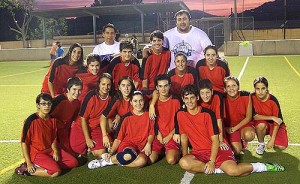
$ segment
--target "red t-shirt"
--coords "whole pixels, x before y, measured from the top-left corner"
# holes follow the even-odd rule
[[[231,99],[231,98],[227,96],[225,99],[226,118],[225,119],[225,127],[231,127],[235,126],[241,122],[246,116],[248,106],[249,102],[249,97],[250,93],[246,91],[239,91],[238,97],[235,99]]]
[[[155,77],[161,74],[166,74],[168,69],[170,65],[171,57],[171,53],[169,50],[165,49],[164,49],[161,54],[158,55],[153,53],[152,55],[152,53],[145,58],[143,58],[141,74],[142,80],[148,79],[148,89],[151,90],[155,89]]]
[[[58,120],[57,123],[58,133],[67,133],[64,131],[70,131],[70,128],[73,121],[77,118],[80,107],[80,103],[78,99],[71,101],[69,101],[66,94],[61,94],[54,99],[52,105],[50,115]]]
[[[100,127],[100,118],[102,113],[107,106],[110,100],[110,96],[104,99],[101,99],[97,90],[93,90],[89,92],[88,92],[83,101],[81,105],[80,111],[75,123],[80,126],[81,126],[81,117],[85,118],[87,121],[89,127],[91,128]]]
[[[192,67],[188,66],[186,73],[182,76],[179,76],[176,71],[176,68],[172,69],[168,74],[171,79],[171,89],[170,91],[171,93],[179,98],[181,98],[181,92],[184,87],[189,84],[193,85],[196,87],[198,86],[197,73],[196,69]]]
[[[66,92],[67,82],[69,78],[73,77],[78,69],[79,66],[77,65],[70,66],[63,58],[58,58],[53,64],[51,68],[49,68],[49,70],[47,74],[44,79],[42,89],[41,91],[47,93],[51,94],[50,93],[48,86],[48,80],[52,83],[54,88],[54,92],[55,96]]]
[[[197,62],[196,68],[198,73],[198,76],[200,80],[204,79],[208,79],[212,82],[213,86],[213,90],[215,90],[223,93],[224,91],[224,83],[223,85],[224,78],[230,75],[230,71],[227,64],[225,62],[218,60],[217,59],[215,67],[211,70],[211,68],[210,70],[205,59],[203,59]]]
[[[257,114],[262,115],[269,116],[273,116],[283,119],[279,103],[276,97],[271,94],[269,94],[269,96],[267,100],[263,102],[264,101],[260,101],[256,96],[255,93],[252,93],[251,95],[253,106],[253,115]],[[268,122],[272,122],[274,121],[270,121]]]
[[[46,121],[40,117],[39,117],[37,113],[33,113],[35,114],[30,115],[24,122],[23,130],[22,131],[21,142],[25,142],[28,147],[29,152],[31,161],[32,160],[34,160],[37,153],[44,153],[48,154],[52,152],[52,148],[51,147],[52,143],[56,142],[57,134],[56,118],[49,117]]]
[[[130,112],[123,116],[117,129],[115,135],[117,135],[117,139],[121,141],[127,142],[131,142],[139,148],[139,151],[141,151],[147,143],[149,135],[154,135],[154,121],[150,120],[149,117],[149,113],[145,112],[141,115],[136,115],[132,112]]]
[[[201,106],[211,110],[215,113],[217,119],[223,119],[224,113],[224,107],[223,100],[222,102],[220,96],[214,93],[210,102],[206,103],[202,101],[201,102],[200,104]]]
[[[180,103],[178,99],[173,97],[174,96],[170,96],[168,100],[164,102],[163,102],[159,100],[157,102],[155,105],[156,113],[157,116],[155,120],[157,125],[158,125],[158,129],[161,133],[163,137],[167,136],[174,128],[174,118],[176,113],[180,108]]]
[[[219,133],[218,127],[215,115],[214,115],[213,111],[210,110],[199,106],[199,111],[197,114],[193,115],[189,113],[186,109],[181,109],[181,110],[177,112],[176,116],[175,123],[178,124],[179,132],[181,134],[186,134],[190,143],[195,151],[200,150],[211,150],[212,142],[211,137],[214,135],[218,135]]]
[[[122,76],[129,76],[134,82],[138,82],[140,83],[139,73],[140,67],[139,61],[136,59],[130,62],[128,66],[125,66],[123,62],[121,60],[121,56],[114,58],[111,62],[108,68],[108,73],[112,74],[113,80],[114,85],[115,89],[118,89],[118,83]]]
[[[83,87],[82,85],[82,90],[81,94],[78,99],[80,100],[78,101],[82,101],[87,93],[92,90],[94,90],[98,88],[98,80],[101,73],[100,69],[97,75],[93,75],[90,71],[85,68],[83,69],[81,69],[76,72],[75,76],[80,78],[82,81]]]
[[[132,107],[130,103],[130,102],[123,99],[121,101],[116,95],[109,103],[105,110],[103,111],[103,115],[107,118],[113,118],[117,115],[121,116],[120,117],[124,115],[134,109]]]

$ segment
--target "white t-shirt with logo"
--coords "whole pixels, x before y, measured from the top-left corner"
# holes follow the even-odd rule
[[[114,40],[114,44],[112,45],[108,45],[104,42],[100,44],[97,45],[93,50],[93,54],[97,54],[100,55],[100,56],[102,60],[106,58],[108,58],[115,54],[119,54],[120,52],[120,43],[115,41]]]
[[[164,46],[168,48],[172,53],[171,57],[170,70],[174,68],[175,68],[174,59],[175,59],[175,55],[179,52],[183,52],[187,57],[188,61],[188,65],[195,67],[197,62],[201,59],[205,58],[204,57],[204,53],[203,52],[206,47],[212,44],[209,38],[205,32],[200,29],[193,26],[192,26],[190,31],[187,33],[179,33],[177,29],[177,27],[171,29],[165,32],[164,35],[166,39],[164,39]]]

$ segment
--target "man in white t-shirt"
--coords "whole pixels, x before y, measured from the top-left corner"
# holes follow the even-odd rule
[[[117,31],[116,27],[113,24],[109,23],[105,25],[102,30],[102,35],[104,38],[104,42],[96,46],[93,50],[93,54],[97,54],[100,55],[101,59],[109,59],[109,60],[116,56],[116,55],[120,53],[119,42],[115,41],[115,39]]]
[[[188,61],[188,65],[194,67],[199,60],[204,58],[204,54],[203,52],[206,47],[212,44],[209,38],[205,32],[200,29],[190,25],[190,21],[191,17],[188,11],[184,10],[179,10],[175,15],[176,25],[177,26],[165,32],[164,35],[167,39],[164,39],[164,46],[169,49],[172,53],[170,66],[170,70],[175,68],[174,60],[177,53],[180,52],[184,53],[187,57]]]

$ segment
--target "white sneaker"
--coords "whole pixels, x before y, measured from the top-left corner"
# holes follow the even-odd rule
[[[101,167],[102,167],[101,164],[102,158],[101,160],[97,159],[95,159],[91,161],[88,163],[88,168],[91,169],[95,169]]]
[[[265,145],[263,144],[258,144],[256,151],[257,154],[259,155],[263,155],[265,150],[264,151]]]

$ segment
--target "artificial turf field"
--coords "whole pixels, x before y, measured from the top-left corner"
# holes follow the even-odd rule
[[[0,152],[0,183],[54,183],[58,184],[63,183],[179,183],[185,172],[178,165],[172,166],[168,165],[164,158],[155,164],[140,169],[128,168],[116,166],[101,168],[94,170],[89,170],[86,164],[62,175],[53,179],[33,177],[20,177],[14,173],[14,168],[20,164],[22,160],[21,150],[19,140],[23,122],[29,115],[36,111],[35,104],[35,98],[40,91],[43,78],[47,71],[49,63],[48,61],[27,61],[25,62],[0,62]],[[300,183],[300,168],[299,164],[300,154],[300,129],[298,125],[300,118],[300,100],[299,96],[300,82],[300,56],[258,56],[249,58],[246,66],[247,57],[226,57],[232,75],[241,77],[241,90],[253,91],[252,83],[255,78],[260,75],[265,76],[269,81],[269,89],[272,94],[276,96],[280,103],[284,120],[288,128],[289,143],[291,144],[286,150],[281,152],[272,150],[268,150],[262,157],[255,154],[256,143],[250,144],[247,151],[241,157],[241,162],[278,162],[286,167],[286,171],[277,173],[257,173],[244,177],[230,177],[223,174],[215,175],[196,174],[191,183],[240,183]],[[90,155],[89,160],[94,159]]]

